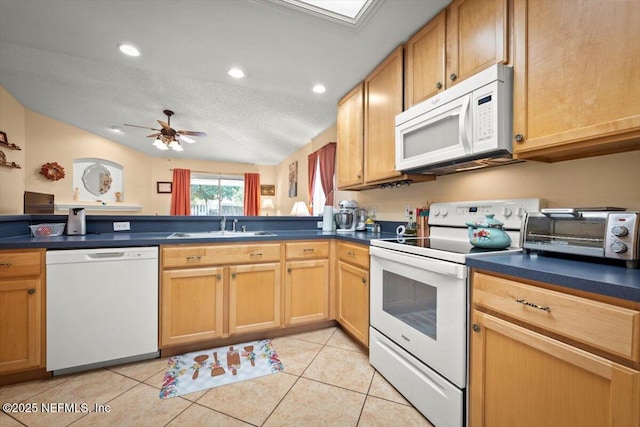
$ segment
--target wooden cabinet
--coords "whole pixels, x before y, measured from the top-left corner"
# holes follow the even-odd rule
[[[161,298],[160,346],[164,347],[223,337],[223,268],[204,268],[165,270],[162,275]]]
[[[508,62],[508,42],[507,21],[508,17],[507,0],[455,0],[447,8],[428,23],[405,43],[405,109],[425,100],[492,65]]]
[[[230,267],[229,302],[229,331],[231,335],[258,331],[280,327],[281,308],[280,303],[281,299],[280,270],[280,263],[267,263],[265,264],[250,264]]]
[[[12,250],[10,251],[0,251],[0,374],[30,370],[44,367],[44,306],[45,302],[44,281],[44,250]]]
[[[294,242],[286,244],[286,265],[284,300],[284,321],[287,326],[325,320],[329,319],[329,242]]]
[[[279,327],[281,323],[281,284],[280,265],[281,243],[247,244],[183,245],[173,245],[160,248],[162,262],[160,344],[161,348],[194,343],[244,333]]]
[[[470,369],[470,425],[475,427],[488,426],[558,426],[573,425],[588,426],[640,426],[640,373],[637,368],[640,335],[640,311],[542,288],[510,279],[474,272],[472,297]]]
[[[403,111],[403,50],[401,46],[396,49],[360,84],[338,102],[337,130],[337,184],[339,189],[357,190],[377,187],[382,184],[403,180],[418,181],[430,181],[436,178],[430,175],[407,175],[395,170],[395,116]]]
[[[446,81],[445,61],[446,11],[443,11],[406,42],[404,46],[405,52],[405,95],[404,106],[406,110],[414,105],[434,96],[445,88]]]
[[[519,158],[546,161],[556,161],[640,149],[640,50],[640,38],[625,29],[637,28],[640,21],[640,2],[634,1],[603,2],[598,0],[586,0],[579,3],[550,0],[514,0],[514,136],[514,153]]]
[[[369,264],[368,247],[346,243],[338,242],[337,246],[338,266],[338,321],[344,329],[366,346],[369,344]]]
[[[446,87],[450,87],[497,63],[506,63],[508,58],[507,19],[507,0],[455,0],[450,4],[447,22],[446,75]]]
[[[342,188],[351,187],[364,183],[363,159],[364,157],[364,84],[360,83],[351,91],[338,102],[337,113],[337,154],[336,158],[337,162],[336,175],[337,187]]]
[[[365,182],[373,182],[402,175],[399,171],[395,171],[395,116],[403,111],[403,50],[401,45],[379,65],[365,80],[365,120],[364,149],[364,174]]]

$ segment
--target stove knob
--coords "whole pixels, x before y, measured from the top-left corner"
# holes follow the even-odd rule
[[[525,215],[526,213],[525,209],[522,207],[518,207],[516,210],[516,216],[521,217]]]
[[[627,251],[627,245],[621,242],[616,242],[611,245],[611,250],[616,253],[623,253]]]
[[[443,217],[447,216],[448,212],[449,211],[445,208],[443,209],[442,210],[442,215]]]
[[[507,218],[512,215],[512,210],[508,207],[503,207],[503,211],[502,212],[505,218]]]
[[[440,214],[440,210],[438,208],[434,208],[432,212],[434,216],[439,216]]]
[[[623,226],[613,226],[611,230],[612,234],[617,237],[622,237],[627,236],[629,231],[627,227]]]

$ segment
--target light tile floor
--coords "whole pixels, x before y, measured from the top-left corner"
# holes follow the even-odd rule
[[[433,426],[416,410],[381,376],[369,364],[366,352],[337,327],[333,327],[316,331],[272,339],[273,345],[285,367],[284,372],[169,399],[159,399],[159,393],[168,359],[158,359],[25,383],[0,387],[0,402],[78,404],[75,411],[61,405],[58,413],[0,413],[0,426],[189,426],[395,426]],[[109,413],[86,412],[80,404],[87,404],[90,410],[96,404],[109,406]]]

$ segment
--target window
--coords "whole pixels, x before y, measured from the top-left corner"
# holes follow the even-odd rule
[[[243,176],[227,176],[211,174],[197,173],[192,173],[191,178],[191,216],[198,216],[243,215],[244,193],[244,180]]]
[[[318,159],[315,167],[316,171],[314,177],[314,189],[312,197],[312,206],[313,212],[311,212],[312,216],[322,215],[326,201],[325,193],[321,182],[320,175],[320,163]]]

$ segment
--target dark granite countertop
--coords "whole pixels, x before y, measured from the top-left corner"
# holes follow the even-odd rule
[[[576,260],[533,254],[528,255],[519,253],[515,254],[494,255],[480,258],[470,258],[467,263],[469,267],[552,284],[583,291],[634,301],[640,303],[640,269],[633,269],[583,260]]]
[[[319,230],[269,230],[274,235],[239,237],[189,238],[167,238],[172,232],[140,232],[134,233],[128,232],[92,233],[81,236],[70,236],[66,235],[37,238],[28,235],[4,238],[0,239],[0,249],[40,248],[53,249],[77,249],[107,247],[155,246],[173,244],[196,244],[209,243],[213,244],[242,242],[253,243],[265,241],[300,240],[336,238],[340,240],[367,245],[371,239],[383,237],[393,237],[392,233],[381,233],[375,234],[363,232],[326,232]]]

